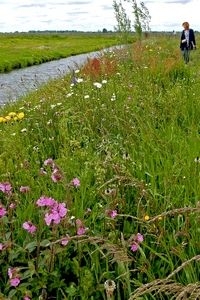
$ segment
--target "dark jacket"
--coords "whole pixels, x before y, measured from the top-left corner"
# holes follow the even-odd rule
[[[180,46],[181,50],[188,49],[192,50],[194,46],[196,47],[195,35],[193,29],[189,29],[189,45],[187,45],[187,41],[183,42],[181,41],[186,40],[185,33],[185,31],[183,30],[181,35]]]

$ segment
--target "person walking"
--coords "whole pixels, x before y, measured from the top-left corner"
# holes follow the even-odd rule
[[[183,25],[183,29],[184,28],[181,34],[180,46],[180,50],[181,49],[184,61],[187,64],[189,62],[190,58],[190,51],[194,49],[196,50],[196,41],[195,37],[194,30],[189,28],[189,23],[187,22],[183,22],[182,27]]]

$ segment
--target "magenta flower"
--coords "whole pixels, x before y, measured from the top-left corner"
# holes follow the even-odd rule
[[[54,199],[50,197],[43,196],[41,197],[37,200],[36,204],[41,207],[44,206],[50,207],[54,205],[56,203],[56,199],[55,201]]]
[[[83,235],[86,233],[86,228],[83,226],[82,226],[78,228],[77,231],[77,235],[80,235],[78,236]]]
[[[138,233],[135,235],[135,236],[131,245],[131,251],[136,252],[139,248],[139,244],[143,242],[144,240],[144,236],[142,234]]]
[[[12,187],[10,183],[8,182],[2,182],[4,183],[0,183],[0,191],[1,191],[6,194],[10,194],[12,189]]]
[[[135,241],[139,243],[142,243],[144,239],[143,235],[139,233],[138,232],[135,238]]]
[[[138,250],[139,246],[136,242],[132,242],[134,243],[131,245],[131,251],[136,252]]]
[[[26,193],[30,192],[30,187],[28,186],[21,186],[20,189],[19,189],[21,193]]]
[[[7,212],[5,208],[0,204],[0,218],[6,215]]]
[[[77,178],[73,178],[71,182],[74,187],[79,187],[80,185],[80,180]]]
[[[47,225],[48,227],[51,223],[58,224],[59,224],[63,218],[64,218],[67,213],[67,209],[65,203],[59,203],[55,202],[55,203],[51,208],[49,212],[45,214],[45,218],[44,218]]]
[[[26,222],[24,222],[22,226],[26,231],[32,234],[37,230],[36,226],[31,223],[33,222],[28,221]]]
[[[20,283],[20,278],[18,277],[14,277],[16,278],[11,278],[10,281],[10,285],[14,287],[17,287]]]
[[[117,216],[117,210],[108,210],[107,213],[108,216],[113,219]]]
[[[8,268],[8,275],[10,280],[9,281],[11,286],[16,287],[20,284],[20,277],[18,273],[16,268]]]

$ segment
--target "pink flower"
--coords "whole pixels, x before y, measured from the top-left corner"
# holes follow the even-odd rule
[[[139,244],[143,242],[144,238],[145,237],[141,234],[139,233],[138,232],[135,236],[131,245],[131,249],[134,253],[135,252],[138,250],[139,246]]]
[[[30,300],[32,299],[28,296],[24,296],[23,300]]]
[[[17,287],[20,283],[20,278],[19,277],[15,277],[15,278],[10,279],[10,285],[14,287]]]
[[[4,246],[1,242],[0,244],[0,250],[1,252],[4,248]]]
[[[52,198],[44,196],[40,197],[37,201],[36,204],[41,207],[43,206],[47,206],[49,207],[53,206],[56,202],[57,201]]]
[[[8,182],[3,182],[5,183],[0,183],[0,191],[1,191],[6,194],[10,194],[12,189],[12,187],[10,183]]]
[[[51,208],[49,212],[45,214],[45,218],[44,218],[47,225],[48,227],[51,223],[51,222],[55,224],[59,224],[62,219],[63,218],[64,218],[67,213],[67,208],[65,207],[65,203],[59,203],[55,202],[53,206]]]
[[[77,230],[77,235],[84,235],[87,229],[83,224],[83,222],[79,219],[76,220]]]
[[[66,246],[69,242],[69,237],[67,236],[63,238],[62,237],[61,244],[61,245]]]
[[[136,252],[138,250],[139,246],[137,243],[133,242],[133,244],[131,246],[131,251]]]
[[[0,204],[0,218],[6,215],[7,212],[5,208]]]
[[[86,228],[82,226],[78,228],[77,231],[77,235],[84,235],[86,231]]]
[[[54,168],[54,162],[52,158],[48,158],[48,159],[44,161],[44,165],[47,166],[49,165],[50,166]]]
[[[117,215],[117,210],[108,210],[107,213],[110,218],[114,219]]]
[[[52,173],[51,176],[51,178],[53,182],[57,182],[61,181],[62,177],[62,175],[59,169],[55,168]]]
[[[9,207],[10,209],[14,209],[16,206],[16,202],[15,204],[14,202],[10,204]]]
[[[138,232],[135,238],[135,241],[139,243],[142,243],[144,239],[143,235],[139,233]]]
[[[78,187],[80,186],[80,180],[77,178],[73,178],[71,182],[73,186]]]
[[[28,230],[26,231],[32,234],[37,230],[36,226],[31,223],[33,222],[28,221],[26,222],[24,222],[22,226],[25,230]]]
[[[19,190],[20,190],[21,193],[28,193],[30,191],[30,187],[28,186],[21,186]]]
[[[8,275],[10,280],[9,281],[11,286],[16,287],[20,284],[20,277],[18,273],[16,268],[8,268]]]

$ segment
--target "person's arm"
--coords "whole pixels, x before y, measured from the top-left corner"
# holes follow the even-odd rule
[[[194,31],[193,29],[190,29],[190,32],[191,36],[190,37],[193,50],[194,49],[196,49],[196,41]]]

